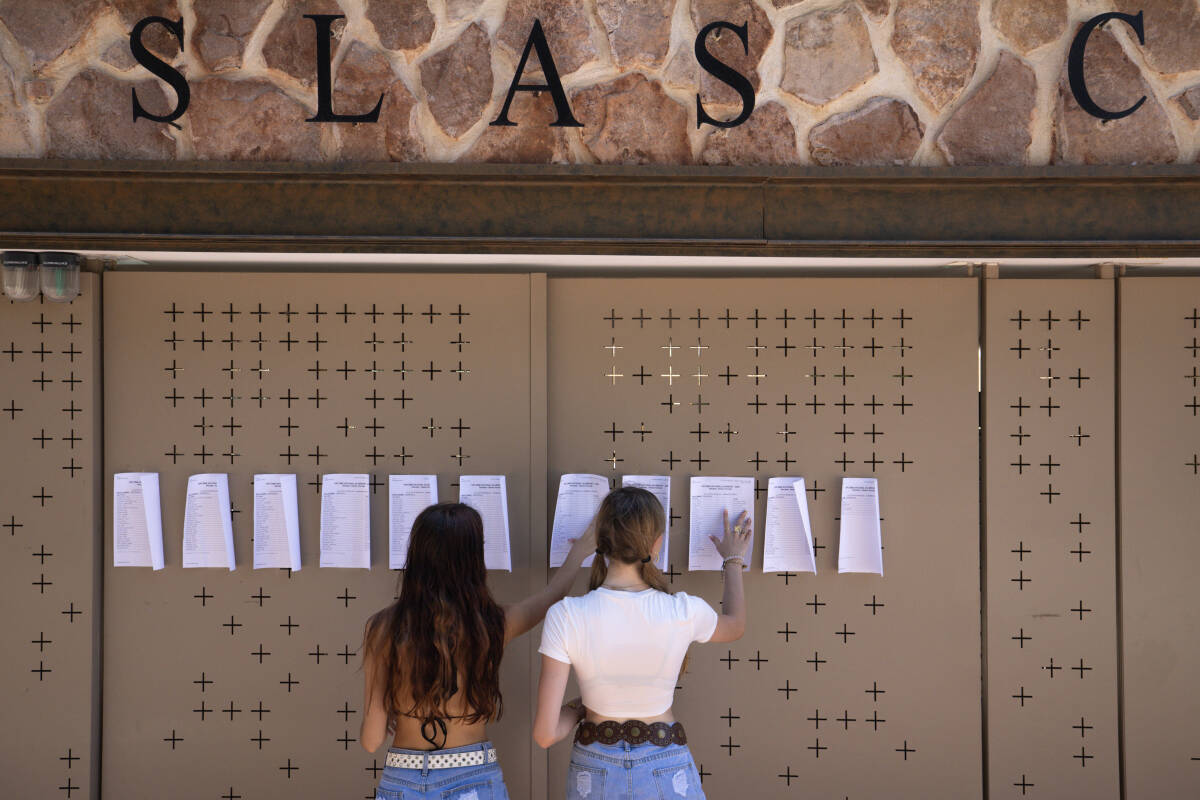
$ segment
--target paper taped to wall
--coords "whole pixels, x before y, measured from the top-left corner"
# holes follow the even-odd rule
[[[709,537],[713,535],[719,538],[723,535],[723,512],[727,512],[731,527],[743,511],[753,515],[755,479],[751,477],[692,477],[690,483],[689,571],[718,570],[722,569],[722,559]],[[752,534],[745,561],[744,569],[749,569],[753,551],[753,520],[751,516],[750,522]]]
[[[254,530],[253,569],[287,568],[298,572],[301,568],[297,479],[295,474],[256,474],[253,479],[254,497]]]
[[[227,474],[199,474],[190,476],[187,484],[183,538],[183,568],[226,568],[232,571],[236,568],[228,478]]]
[[[571,546],[570,540],[580,537],[594,518],[601,503],[609,491],[609,481],[605,477],[589,474],[563,474],[560,479],[553,521],[548,565],[552,568],[562,566]],[[583,566],[590,566],[595,557],[592,553],[583,562]]]
[[[155,570],[164,569],[164,561],[161,511],[158,473],[119,473],[114,475],[113,496],[113,555],[115,567],[151,567]]]
[[[322,477],[321,491],[320,548],[320,567],[370,569],[370,476],[366,474],[327,474]]]
[[[484,529],[485,564],[487,569],[512,571],[510,538],[506,488],[506,476],[476,476],[462,475],[460,479],[460,501],[476,509],[482,517]]]
[[[763,572],[817,572],[804,478],[776,477],[768,480],[766,516],[765,523]]]
[[[842,482],[838,569],[839,573],[849,572],[883,574],[879,504],[877,478],[844,478]]]

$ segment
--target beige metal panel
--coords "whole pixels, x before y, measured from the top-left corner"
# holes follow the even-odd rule
[[[1127,797],[1131,800],[1200,796],[1200,698],[1194,684],[1200,669],[1200,592],[1195,575],[1200,556],[1196,519],[1200,514],[1200,416],[1197,412],[1200,380],[1200,278],[1135,278],[1120,281],[1121,384],[1120,419],[1122,609],[1123,613],[1125,759]]]
[[[1000,280],[985,282],[985,348],[987,696],[990,797],[1113,798],[1119,797],[1114,438],[1114,290],[1111,280]]]
[[[161,472],[166,570],[105,568],[104,792],[116,796],[148,793],[151,787],[182,785],[198,796],[367,797],[383,758],[364,754],[355,740],[362,713],[362,676],[357,656],[364,619],[392,599],[398,577],[387,569],[387,474],[437,472],[441,498],[457,499],[457,474],[507,474],[515,572],[491,574],[492,587],[501,601],[518,600],[546,570],[530,558],[530,282],[528,276],[118,274],[108,277],[106,304],[106,475],[135,469]],[[318,569],[319,474],[369,471],[377,485],[372,497],[372,571]],[[180,549],[186,476],[204,471],[230,472],[238,563],[237,571],[182,569]],[[290,471],[299,473],[303,570],[251,570],[252,474]],[[529,797],[535,780],[530,772],[529,649],[520,642],[506,655],[503,672],[506,717],[492,729],[513,797]]]
[[[715,573],[687,574],[688,478],[693,475],[752,475],[764,490],[771,475],[804,475],[808,480],[820,575],[763,575],[761,569],[764,494],[757,504],[754,570],[748,577],[749,631],[734,644],[697,646],[675,702],[710,797],[968,798],[981,796],[977,283],[966,279],[892,280],[742,279],[551,279],[550,283],[550,491],[565,472],[671,474],[674,514],[670,552],[674,587],[719,603],[722,583]],[[885,577],[835,573],[840,477],[874,475],[881,480]],[[550,793],[563,787],[569,745],[558,745],[550,754]]]
[[[0,468],[0,608],[5,609],[6,648],[0,663],[0,698],[7,723],[0,730],[0,763],[7,797],[94,797],[97,707],[95,645],[99,622],[95,580],[99,506],[97,499],[100,463],[97,419],[99,407],[98,359],[100,282],[96,275],[81,275],[81,295],[69,304],[0,301]]]

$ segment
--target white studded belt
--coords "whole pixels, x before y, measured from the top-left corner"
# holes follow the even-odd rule
[[[490,748],[452,753],[434,753],[425,754],[388,752],[385,763],[387,767],[411,769],[436,769],[473,766],[496,763],[498,758],[496,748]]]

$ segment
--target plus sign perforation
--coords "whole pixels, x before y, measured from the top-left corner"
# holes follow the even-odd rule
[[[761,575],[765,491],[756,492],[756,551],[746,587],[751,619],[748,634],[731,648],[695,646],[674,705],[698,762],[710,766],[704,789],[712,796],[776,796],[790,785],[823,796],[867,796],[880,787],[919,797],[951,791],[966,797],[978,791],[979,719],[963,709],[978,704],[978,604],[977,588],[962,582],[952,604],[928,576],[931,556],[945,571],[978,574],[978,545],[954,533],[978,525],[976,350],[976,285],[969,281],[733,280],[550,280],[551,488],[562,473],[666,474],[672,477],[672,564],[687,562],[689,477],[699,475],[751,476],[762,490],[771,476],[805,476],[820,574]],[[879,477],[883,505],[886,579],[835,574],[841,477]],[[684,572],[671,585],[717,604],[722,594],[719,574]],[[919,763],[926,752],[954,753],[948,772],[933,783]],[[815,707],[823,723],[799,753],[793,739],[772,732],[808,727]],[[550,787],[563,785],[565,766],[551,760]],[[934,666],[926,654],[935,651],[956,667]],[[947,695],[962,699],[953,711],[945,707]],[[859,769],[865,759],[876,765],[872,776]],[[709,730],[704,719],[724,722]]]
[[[1020,796],[1117,798],[1118,792],[1115,551],[1114,288],[1112,281],[1094,280],[987,280],[984,389],[987,499],[987,573],[990,790],[994,797]],[[1078,733],[1070,728],[1082,715],[1094,721],[1085,759],[1079,757]]]
[[[9,655],[0,661],[0,680],[10,690],[5,694],[6,714],[13,722],[0,735],[0,749],[9,754],[26,753],[4,782],[11,793],[32,796],[89,798],[93,773],[90,710],[98,699],[93,697],[94,565],[93,537],[98,535],[98,419],[100,384],[97,374],[99,279],[94,274],[81,275],[81,294],[68,305],[39,300],[19,304],[0,297],[0,445],[0,571],[0,607],[21,612],[11,615]],[[73,709],[76,713],[47,715],[47,708]]]
[[[106,751],[105,785],[109,790],[159,784],[168,773],[205,796],[341,796],[370,790],[374,759],[358,747],[355,700],[363,690],[358,652],[365,618],[394,599],[398,575],[388,569],[388,473],[437,473],[440,499],[456,500],[460,473],[506,474],[515,574],[491,573],[493,592],[504,602],[523,596],[535,572],[530,564],[530,277],[524,276],[114,274],[107,279],[107,460],[112,473],[134,469],[160,472],[167,569],[162,572],[107,567],[105,729],[129,745]],[[337,472],[370,473],[373,568],[369,571],[318,568],[320,476]],[[238,568],[234,571],[181,569],[181,528],[187,475],[208,471],[229,472]],[[302,570],[252,570],[253,474],[292,471],[298,475]],[[519,644],[506,653],[503,680],[507,714],[492,730],[508,762],[529,761],[528,650]],[[60,375],[44,365],[55,410],[65,405],[73,387],[58,380],[81,375],[78,356]],[[517,769],[508,786],[514,796],[528,796],[529,771]],[[45,445],[66,450],[70,421],[60,412],[64,429]],[[48,562],[46,595],[59,590]],[[45,494],[59,495],[61,484],[46,484]]]

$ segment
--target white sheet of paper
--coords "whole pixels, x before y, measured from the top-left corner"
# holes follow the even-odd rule
[[[370,569],[370,476],[366,474],[327,474],[322,477],[321,494],[320,542],[320,567]]]
[[[301,570],[300,541],[299,534],[297,478],[295,474],[256,474],[253,479],[254,495],[254,530],[253,569],[286,568],[296,571]]]
[[[663,537],[663,543],[656,563],[663,572],[667,572],[669,561],[669,534],[671,509],[670,504],[670,476],[656,475],[625,475],[622,480],[622,486],[642,488],[653,493],[664,509],[665,519]]]
[[[769,479],[768,486],[764,538],[763,572],[816,572],[811,529],[808,512],[804,478],[776,477]]]
[[[883,574],[879,504],[877,478],[842,478],[838,569],[839,573],[849,572]]]
[[[199,474],[190,476],[187,485],[182,549],[184,568],[228,568],[231,572],[236,568],[228,478],[226,473],[214,474]]]
[[[549,567],[554,568],[562,566],[571,546],[569,539],[578,538],[584,533],[609,490],[608,478],[591,474],[564,474],[560,478],[553,520],[549,559]],[[594,559],[594,552],[584,560],[583,565],[589,567]]]
[[[405,569],[407,552],[413,524],[417,516],[426,508],[438,502],[437,475],[389,475],[389,569]]]
[[[509,525],[506,491],[506,476],[462,475],[460,479],[460,502],[475,508],[483,518],[485,546],[485,564],[487,569],[512,571]]]
[[[119,473],[114,475],[113,495],[113,558],[115,567],[151,567],[155,570],[163,570],[164,564],[159,479],[158,473]]]
[[[689,556],[688,567],[690,571],[721,570],[723,560],[708,536],[714,535],[720,538],[723,534],[723,512],[728,511],[730,526],[734,524],[738,516],[745,510],[751,515],[750,523],[753,527],[755,479],[750,477],[699,477],[693,476],[690,481],[690,507]],[[753,549],[753,533],[746,556],[745,569],[749,570]]]

